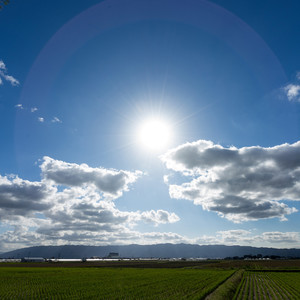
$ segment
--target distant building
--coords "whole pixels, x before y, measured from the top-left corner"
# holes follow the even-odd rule
[[[119,258],[119,253],[114,252],[110,252],[108,256],[107,257],[107,258],[111,258],[111,259],[115,258],[115,259]]]
[[[45,259],[41,257],[25,257],[21,259],[21,262],[45,262]]]
[[[3,258],[5,259],[1,258],[0,259],[0,263],[3,262],[21,262],[21,259],[9,258]]]

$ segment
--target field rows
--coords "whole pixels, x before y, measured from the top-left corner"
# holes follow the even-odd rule
[[[245,272],[239,288],[235,295],[235,299],[239,300],[248,299],[300,299],[300,273],[296,272]]]
[[[212,291],[235,271],[230,270],[223,271],[213,270],[185,269],[142,269],[76,268],[0,268],[0,299],[26,299],[30,298],[37,299],[133,299],[200,299],[204,297]]]
[[[0,299],[205,299],[236,299],[240,300],[249,299],[300,299],[300,272],[266,271],[246,271],[242,269],[238,271],[232,270],[188,268],[169,269],[165,268],[126,268],[72,267],[1,267],[0,272]]]

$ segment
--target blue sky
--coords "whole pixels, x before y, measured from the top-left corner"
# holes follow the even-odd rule
[[[300,247],[299,221],[300,199],[300,145],[299,140],[300,86],[299,35],[300,21],[297,15],[300,7],[297,2],[252,1],[246,4],[239,1],[141,0],[72,1],[72,6],[67,0],[55,5],[50,0],[21,2],[13,1],[0,11],[1,34],[0,63],[0,137],[1,141],[0,170],[0,251],[35,245],[86,244],[95,245],[118,244],[188,243],[205,244],[249,245],[275,247]],[[145,123],[150,129],[145,132]],[[163,135],[165,125],[168,132]]]

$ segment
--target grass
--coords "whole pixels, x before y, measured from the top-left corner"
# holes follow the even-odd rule
[[[244,270],[238,270],[229,278],[223,283],[219,285],[220,286],[205,299],[210,300],[221,300],[232,299],[234,296],[237,289],[240,284],[241,280],[243,276]]]

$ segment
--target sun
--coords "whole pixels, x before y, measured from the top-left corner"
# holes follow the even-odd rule
[[[146,149],[152,152],[162,150],[170,143],[172,134],[171,133],[171,128],[169,124],[165,121],[161,119],[157,118],[151,118],[142,122],[139,126],[137,136],[138,134],[138,143]]]

